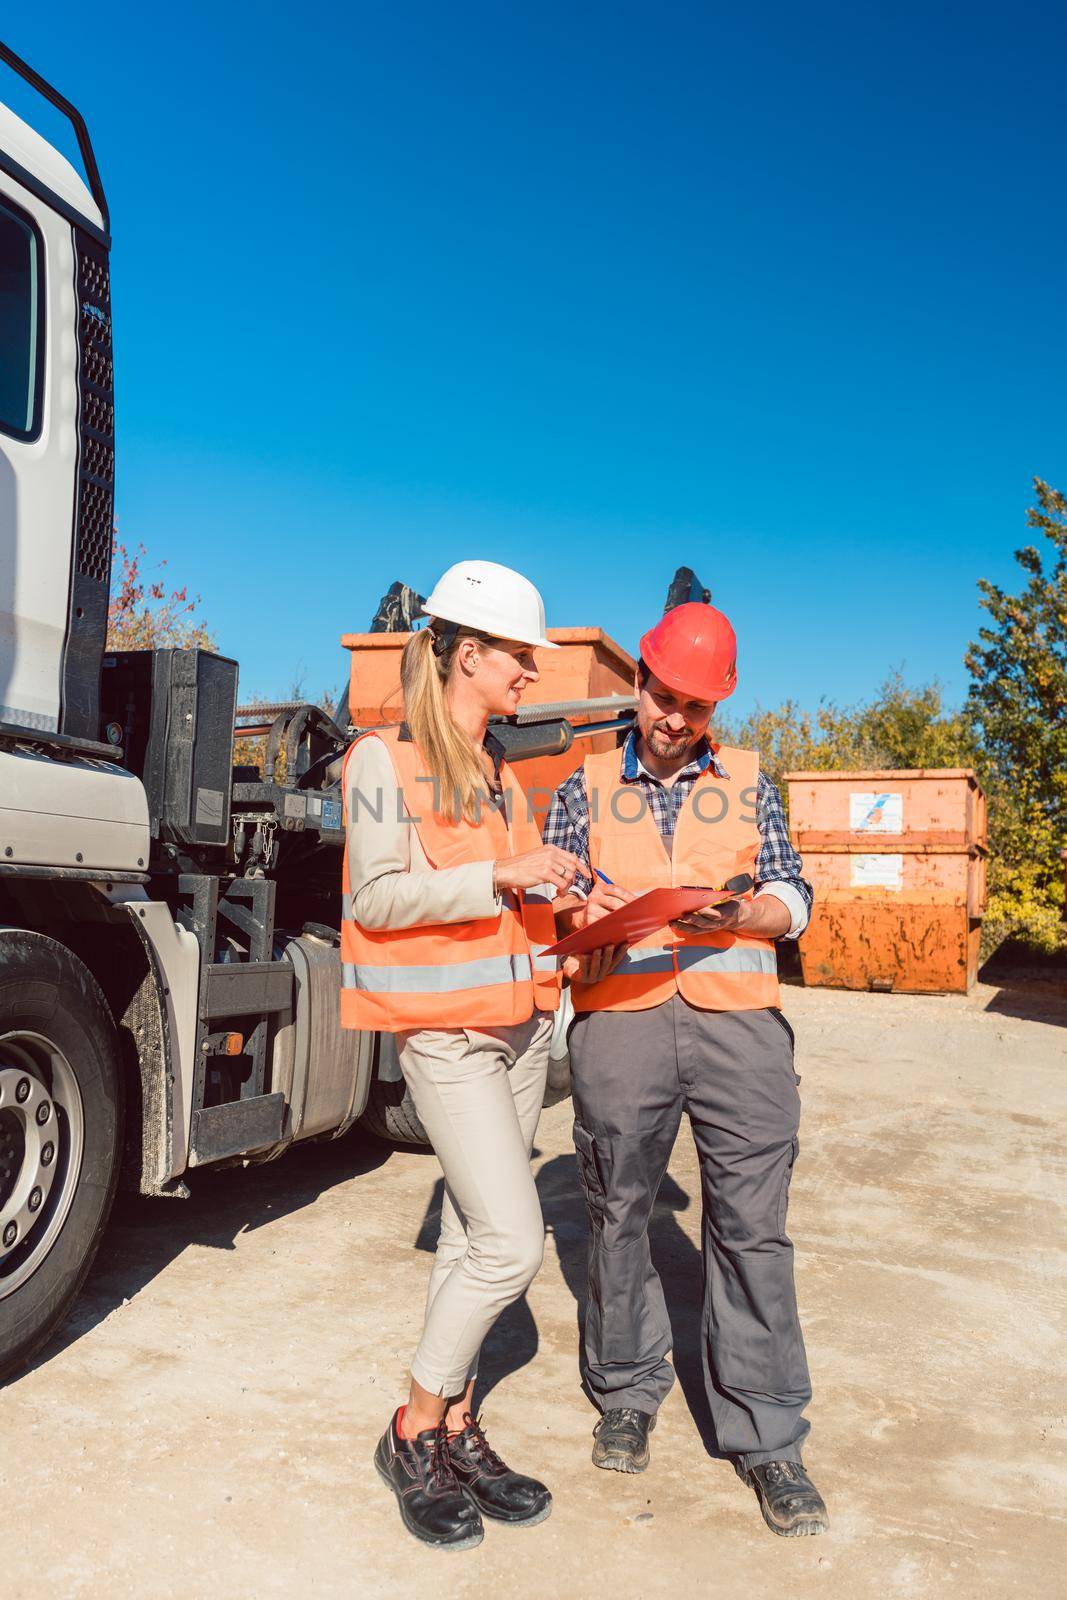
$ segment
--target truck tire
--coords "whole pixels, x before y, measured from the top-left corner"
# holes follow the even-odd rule
[[[123,1103],[116,1030],[103,996],[89,969],[60,942],[35,932],[0,928],[0,1381],[24,1365],[62,1321],[86,1278],[109,1215],[118,1178],[123,1119]]]
[[[429,1142],[405,1081],[396,1075],[399,1070],[395,1058],[395,1047],[390,1037],[379,1034],[376,1039],[374,1068],[367,1104],[359,1120],[362,1127],[374,1136],[388,1142],[410,1146],[427,1147]],[[560,1009],[554,1030],[552,1048],[557,1053],[550,1058],[544,1105],[549,1108],[570,1095],[570,1069],[566,1046],[567,1029],[574,1016],[566,990],[564,1004]],[[385,1055],[387,1076],[383,1078],[380,1073]]]
[[[429,1142],[404,1079],[397,1081],[383,1080],[374,1073],[367,1104],[360,1120],[362,1126],[374,1136],[388,1142],[412,1146],[426,1147]]]

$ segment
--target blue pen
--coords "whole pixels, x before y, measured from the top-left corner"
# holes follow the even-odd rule
[[[614,887],[613,881],[602,872],[599,869],[593,868],[593,871],[596,877],[600,879],[606,885]]]

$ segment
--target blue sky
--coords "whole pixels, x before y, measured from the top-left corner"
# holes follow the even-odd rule
[[[185,5],[182,9],[53,3],[10,18],[4,36],[85,111],[111,201],[119,427],[119,528],[202,594],[205,619],[241,665],[242,694],[284,695],[297,674],[310,694],[345,680],[340,632],[367,627],[378,597],[395,577],[425,589],[451,560],[478,555],[520,567],[542,587],[551,625],[600,624],[630,649],[659,612],[675,565],[691,564],[735,622],[742,645],[736,706],[865,698],[893,668],[964,694],[963,650],[979,624],[976,578],[1013,583],[1033,472],[1067,487],[1063,70],[1067,12],[1051,4],[591,4]]]

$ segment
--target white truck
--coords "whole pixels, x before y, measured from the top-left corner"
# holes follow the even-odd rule
[[[146,1195],[185,1194],[184,1175],[198,1166],[270,1160],[295,1141],[338,1137],[368,1113],[377,1132],[418,1136],[383,1039],[339,1028],[340,762],[353,729],[311,705],[283,708],[271,726],[263,769],[232,767],[238,665],[204,650],[105,651],[112,549],[115,437],[108,208],[85,122],[74,107],[3,44],[0,60],[72,123],[86,177],[26,122],[0,103],[0,1378],[23,1365],[60,1321],[86,1276],[120,1180]],[[539,707],[499,727],[513,759],[566,749],[574,736],[623,727],[628,718],[620,701],[577,730],[567,716],[598,706]]]

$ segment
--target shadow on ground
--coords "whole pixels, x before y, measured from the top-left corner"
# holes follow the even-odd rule
[[[999,991],[986,1008],[989,1012],[1067,1027],[1067,953],[1059,952],[1044,956],[1008,940],[979,968],[979,982],[997,987]]]
[[[69,1317],[32,1364],[30,1370],[43,1366],[137,1293],[192,1244],[232,1251],[239,1234],[266,1226],[311,1204],[335,1186],[381,1166],[390,1156],[390,1148],[356,1131],[330,1144],[304,1145],[273,1162],[254,1167],[195,1173],[189,1176],[189,1199],[151,1199],[128,1193],[119,1193],[99,1254]]]
[[[661,1278],[674,1336],[672,1360],[686,1403],[708,1455],[724,1459],[718,1448],[704,1386],[701,1340],[702,1300],[702,1264],[700,1250],[679,1224],[677,1216],[691,1205],[690,1197],[668,1172],[660,1188],[649,1231],[653,1260]],[[553,1237],[563,1276],[576,1304],[574,1345],[575,1385],[579,1384],[579,1353],[587,1299],[587,1256],[588,1222],[574,1154],[546,1161],[536,1177],[547,1233]],[[502,1313],[483,1346],[475,1397],[478,1408],[500,1382],[532,1361],[538,1350],[538,1330],[525,1296]],[[439,1178],[416,1239],[416,1248],[432,1253],[437,1243],[444,1182]]]

